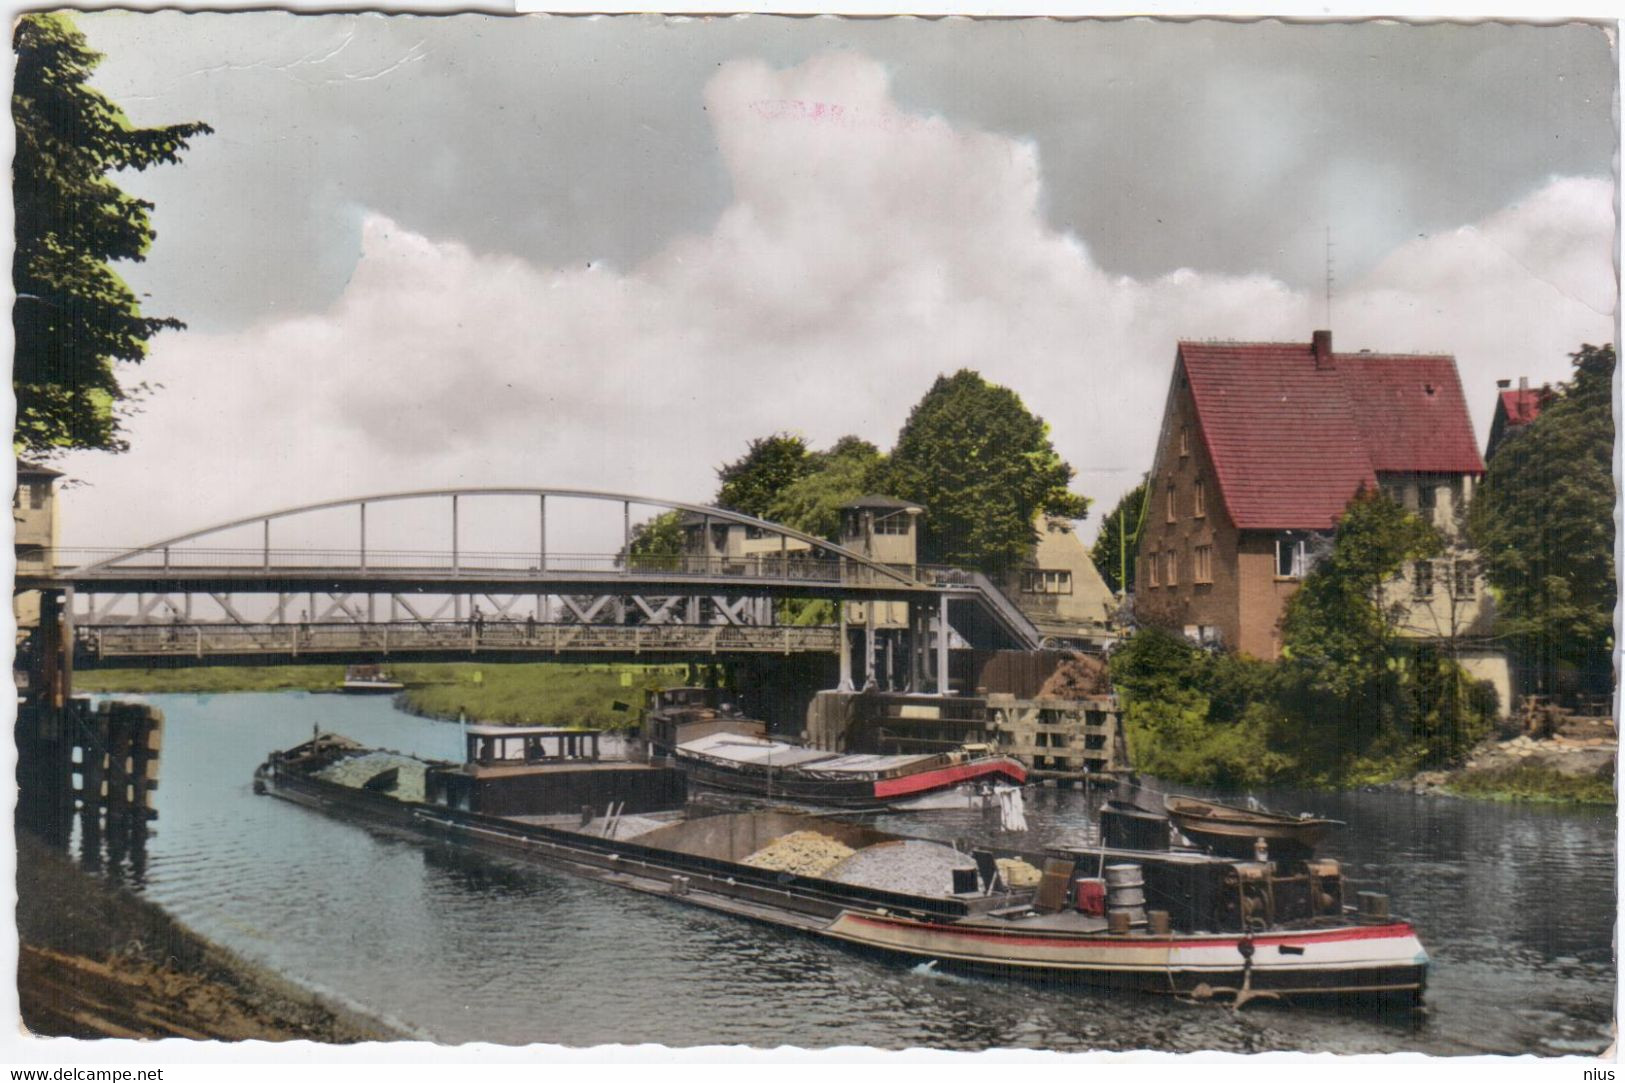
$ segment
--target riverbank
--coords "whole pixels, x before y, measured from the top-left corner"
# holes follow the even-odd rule
[[[1618,738],[1599,732],[1559,733],[1541,740],[1524,734],[1504,740],[1489,739],[1476,747],[1462,765],[1451,769],[1426,771],[1395,784],[1394,788],[1422,794],[1441,794],[1506,801],[1561,802],[1607,805],[1617,804],[1616,782]]]
[[[17,977],[22,1024],[33,1035],[78,1038],[186,1038],[202,1040],[305,1040],[334,1043],[399,1040],[408,1036],[385,1024],[324,1000],[202,938],[154,905],[79,869],[69,858],[19,830],[17,837],[19,963]]]
[[[648,689],[686,683],[687,667],[532,663],[469,663],[403,663],[388,667],[393,677],[407,686],[395,699],[399,708],[424,717],[455,721],[462,713],[472,720],[502,724],[586,726],[612,730],[634,726]],[[339,692],[344,678],[344,667],[312,665],[87,670],[74,674],[78,691],[147,694],[199,694],[290,691]]]

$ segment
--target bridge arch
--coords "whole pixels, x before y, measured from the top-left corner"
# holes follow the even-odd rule
[[[269,535],[271,522],[314,513],[350,507],[358,508],[360,528],[359,558],[366,566],[365,509],[370,505],[412,500],[451,499],[454,540],[458,500],[465,497],[535,497],[539,501],[543,556],[545,560],[546,502],[549,498],[623,504],[626,541],[630,542],[630,509],[632,505],[694,514],[712,522],[747,526],[781,538],[805,544],[811,551],[848,563],[853,570],[865,573],[876,583],[893,582],[901,585],[922,586],[913,571],[884,564],[837,544],[778,523],[719,508],[658,497],[587,489],[540,487],[502,486],[429,489],[380,493],[324,501],[272,510],[218,523],[115,553],[68,571],[68,577],[93,577],[98,573],[110,572],[140,557],[162,555],[167,561],[170,550],[219,534],[263,523],[266,533],[265,550],[269,561]]]

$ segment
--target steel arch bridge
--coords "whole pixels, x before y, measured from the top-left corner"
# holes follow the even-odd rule
[[[847,673],[846,605],[837,605],[839,624],[798,628],[777,623],[777,602],[786,598],[860,602],[868,672],[874,674],[878,613],[905,613],[906,651],[923,672],[927,642],[936,640],[940,673],[946,663],[950,602],[957,622],[991,644],[1039,647],[1038,631],[994,586],[975,574],[918,565],[889,565],[791,527],[717,508],[648,496],[575,488],[481,487],[392,492],[306,504],[246,516],[127,549],[60,549],[19,557],[16,587],[58,594],[69,640],[78,637],[80,665],[336,659],[393,655],[424,657],[583,655],[656,659],[716,655],[840,653]],[[620,505],[621,545],[612,553],[558,552],[548,547],[549,517],[564,501]],[[462,515],[471,501],[493,498],[533,504],[535,547],[523,551],[466,545]],[[444,504],[443,549],[390,547],[369,536],[368,508],[413,501]],[[682,553],[634,554],[633,507],[682,514],[689,539]],[[326,535],[348,535],[316,545],[275,544],[277,532],[327,515]],[[333,515],[354,517],[335,532]]]

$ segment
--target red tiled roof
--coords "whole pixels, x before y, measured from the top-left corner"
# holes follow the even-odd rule
[[[1381,473],[1417,473],[1482,474],[1484,469],[1453,357],[1442,355],[1390,355],[1361,353],[1332,355],[1337,372],[1342,375],[1375,470]]]
[[[1540,414],[1545,393],[1541,389],[1525,388],[1516,390],[1504,390],[1499,393],[1499,407],[1505,419],[1505,424],[1510,427],[1528,424],[1535,420]]]
[[[1216,343],[1180,342],[1178,357],[1189,383],[1206,446],[1228,514],[1241,529],[1326,529],[1333,526],[1360,486],[1375,487],[1379,472],[1483,473],[1453,358],[1442,356],[1332,354],[1330,367],[1317,367],[1310,343]]]

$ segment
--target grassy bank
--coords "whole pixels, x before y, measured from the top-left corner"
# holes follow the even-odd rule
[[[395,678],[408,685],[401,698],[404,709],[430,717],[456,719],[461,711],[473,720],[499,723],[590,726],[613,729],[633,725],[647,689],[684,683],[687,668],[555,663],[404,663],[390,667]],[[75,675],[75,685],[80,691],[146,693],[211,693],[303,690],[317,692],[337,691],[345,673],[340,666],[274,666],[270,667],[203,667],[187,669],[113,669],[86,671]]]
[[[1514,766],[1459,773],[1445,782],[1442,788],[1447,792],[1461,796],[1503,801],[1616,805],[1617,798],[1611,777],[1565,773],[1554,768],[1532,764],[1520,764]]]

